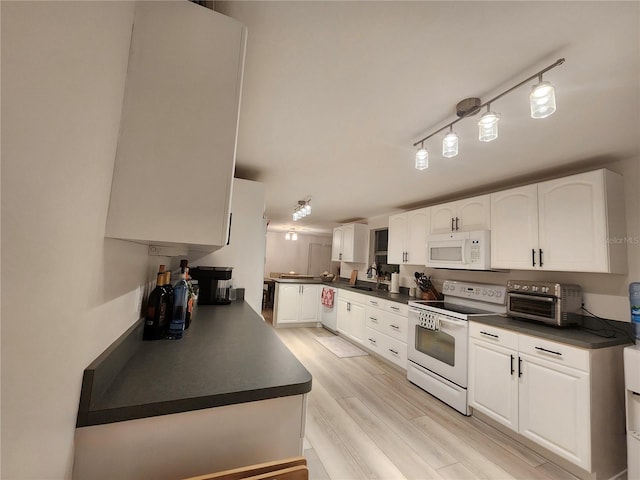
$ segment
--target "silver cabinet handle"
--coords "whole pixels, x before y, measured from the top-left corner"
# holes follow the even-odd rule
[[[377,306],[378,305],[377,301],[370,300],[370,302],[369,300],[370,304]]]
[[[377,343],[375,339],[370,338],[368,339],[371,343],[375,344]]]
[[[396,330],[399,330],[400,328],[399,326],[391,324],[390,327]]]
[[[388,350],[395,355],[398,355],[398,351],[391,349]]]
[[[535,261],[535,249],[533,249],[531,250],[532,258],[532,265],[534,268],[536,264]]]
[[[375,317],[369,316],[371,317],[369,317],[372,322],[378,323],[378,319]]]
[[[456,231],[459,230],[459,226],[458,221],[459,223],[459,218],[457,217],[455,217],[455,229]]]
[[[454,225],[454,221],[455,221],[453,217],[451,219],[451,231],[454,231],[455,230]]]
[[[398,311],[401,309],[399,307],[391,306],[388,308]]]

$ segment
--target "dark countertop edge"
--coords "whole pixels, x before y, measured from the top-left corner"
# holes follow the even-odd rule
[[[504,315],[473,316],[470,321],[484,324],[544,339],[591,350],[623,345],[632,344],[630,323],[606,319],[597,319],[593,317],[581,316],[584,321],[591,324],[598,321],[603,322],[616,330],[616,335],[611,338],[600,337],[580,327],[572,327],[562,328],[525,320],[518,319]],[[584,336],[589,335],[593,340],[577,338],[571,333],[577,333]],[[627,332],[627,336],[621,332]]]
[[[306,382],[297,384],[240,392],[233,392],[207,397],[180,399],[152,404],[123,407],[114,409],[96,410],[89,411],[85,421],[77,424],[76,428],[100,425],[140,419],[205,409],[239,404],[305,394],[310,392],[312,387],[312,380],[311,375]]]

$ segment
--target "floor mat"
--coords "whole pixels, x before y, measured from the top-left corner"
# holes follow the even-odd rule
[[[338,336],[323,336],[314,338],[335,355],[341,358],[369,355],[368,353],[340,337]]]

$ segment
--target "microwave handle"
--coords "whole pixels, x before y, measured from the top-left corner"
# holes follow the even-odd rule
[[[552,297],[538,296],[536,294],[535,299],[540,300],[547,302],[552,303],[556,301],[556,298]],[[531,299],[532,295],[525,294],[509,293],[508,295],[511,297],[522,298],[527,299]]]
[[[466,256],[466,252],[468,245],[469,240],[467,239],[463,239],[462,243],[461,254],[461,263],[464,265],[468,264],[467,263]]]

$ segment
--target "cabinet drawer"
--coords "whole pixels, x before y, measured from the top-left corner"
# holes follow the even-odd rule
[[[542,359],[581,370],[585,372],[589,372],[589,354],[588,350],[582,349],[564,344],[521,334],[519,336],[519,353],[531,355],[533,357]]]
[[[404,369],[407,369],[407,348],[406,343],[401,342],[378,331],[370,328],[366,328],[366,333],[364,345],[379,355]]]
[[[383,331],[384,327],[386,311],[367,305],[366,308],[366,317],[365,322],[368,327],[381,331]]]
[[[479,339],[514,350],[518,350],[518,334],[510,331],[476,322],[470,322],[469,327],[469,333],[470,337]]]
[[[340,299],[344,299],[348,301],[359,303],[364,305],[366,304],[367,296],[362,294],[357,293],[350,290],[344,289],[338,289],[338,295]]]
[[[405,302],[405,304],[391,301],[388,301],[386,305],[386,310],[392,313],[399,314],[399,315],[408,316],[408,306]]]
[[[408,341],[408,317],[389,312],[385,312],[383,327],[383,333],[385,333],[391,337],[396,339],[406,344]]]
[[[371,297],[367,296],[367,306],[370,306],[376,308],[384,309],[386,306],[386,300],[377,298],[375,297]]]

